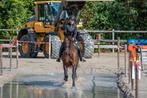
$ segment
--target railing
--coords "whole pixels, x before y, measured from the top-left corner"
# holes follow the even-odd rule
[[[123,34],[138,34],[147,33],[147,31],[129,31],[125,30],[127,31],[123,30],[124,31],[119,30],[115,30],[113,29],[112,31],[100,30],[86,30],[84,31],[88,32],[93,35],[94,33],[95,38],[95,42],[99,43],[102,42],[112,42],[112,45],[105,46],[101,45],[100,44],[99,48],[107,48],[112,49],[113,54],[115,51],[114,51],[116,47],[115,42],[117,39],[115,38],[120,37],[121,34],[125,35]],[[111,34],[111,38],[109,39],[100,39],[96,37],[100,35],[98,34]],[[122,43],[126,43],[127,41],[127,39],[124,40],[120,39],[121,44]],[[120,34],[120,35],[115,36],[117,35],[115,34]],[[99,46],[95,46],[96,48]]]
[[[15,47],[12,43],[12,40],[5,39],[0,41],[3,43],[5,43],[6,42],[10,44],[0,44],[0,75],[4,74],[3,73],[3,70],[6,69],[10,70],[11,72],[12,66],[12,61],[14,61],[12,56],[13,56],[12,52],[13,54],[13,48],[15,48],[16,52],[16,64],[15,68],[18,68],[18,58],[19,60],[18,51],[18,42],[17,40]],[[4,53],[3,50],[6,49],[7,49],[8,55],[7,57],[4,57],[3,54]],[[6,65],[5,67],[3,61],[5,60],[9,60],[9,64],[7,65],[10,65],[6,67]]]

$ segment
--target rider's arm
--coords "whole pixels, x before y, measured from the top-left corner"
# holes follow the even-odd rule
[[[77,39],[78,34],[77,29],[75,24],[75,28],[73,38],[76,39]]]

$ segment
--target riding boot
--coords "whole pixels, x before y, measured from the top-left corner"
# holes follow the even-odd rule
[[[56,61],[59,62],[60,62],[60,60],[62,53],[60,48],[59,55],[59,56]]]
[[[62,55],[62,53],[64,50],[63,44],[60,48],[59,53],[59,59],[58,57],[56,61],[59,62],[60,62],[60,59]]]
[[[83,59],[83,57],[80,49],[78,49],[78,52],[80,60],[81,61],[85,62],[87,60]]]
[[[82,61],[82,57],[80,49],[78,49],[78,53],[80,60],[81,61]]]

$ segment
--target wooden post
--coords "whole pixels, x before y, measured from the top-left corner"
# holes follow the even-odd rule
[[[2,45],[0,43],[0,75],[4,74],[3,73],[3,69],[2,56]]]
[[[51,35],[49,35],[48,46],[49,46],[48,50],[49,48],[48,52],[49,50],[49,55],[48,53],[49,57],[50,60],[51,56]]]
[[[135,98],[139,98],[138,90],[139,88],[138,89],[139,83],[139,65],[137,63],[135,66],[136,73],[135,78],[136,78],[135,81]]]
[[[115,30],[113,28],[112,33],[112,40],[114,41],[115,39]],[[114,52],[114,47],[112,50],[113,54]],[[112,45],[114,45],[114,43],[113,41]]]
[[[98,43],[98,56],[100,56],[100,40]]]
[[[12,47],[10,47],[9,49],[10,55],[9,53],[10,60],[10,64],[9,62],[10,66],[9,67],[11,71],[12,67]]]
[[[97,35],[96,33],[96,39],[98,46],[98,56],[100,56],[100,42],[101,36],[99,32]]]
[[[133,92],[134,88],[134,80],[132,76],[133,72],[134,68],[133,70],[134,63],[135,62],[131,61],[131,67],[130,65],[131,69],[131,89]]]
[[[18,50],[19,44],[17,39],[16,44],[16,68],[18,68],[18,63],[19,55]]]
[[[10,37],[9,48],[9,59],[10,57],[9,66],[11,72],[12,66],[12,48],[11,39]]]
[[[131,76],[132,72],[131,74],[131,62],[129,58],[129,61],[128,66],[129,64],[128,69],[128,82],[130,85],[131,82],[131,78],[132,80]]]
[[[120,54],[120,37],[118,37],[117,40],[117,48],[118,46],[117,50],[118,48],[117,53],[117,67],[119,73],[120,67],[120,56],[119,58]]]
[[[16,67],[17,69],[19,64],[18,63],[19,59],[18,61],[19,57],[19,47],[18,49],[19,45],[19,41],[17,39],[16,42]],[[19,33],[18,28],[16,32],[18,36]]]
[[[124,57],[125,69],[125,77],[127,77],[127,45],[125,43],[124,50],[125,50],[124,53]]]

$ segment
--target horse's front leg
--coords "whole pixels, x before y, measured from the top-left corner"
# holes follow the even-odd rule
[[[76,66],[75,71],[75,78],[77,81],[78,76],[77,78],[77,67],[79,66]]]
[[[73,80],[72,86],[75,87],[75,83],[76,73],[76,67],[77,66],[73,65],[72,70],[72,82]]]
[[[65,64],[64,66],[63,64],[64,74],[64,80],[67,81],[68,81],[68,69]]]

